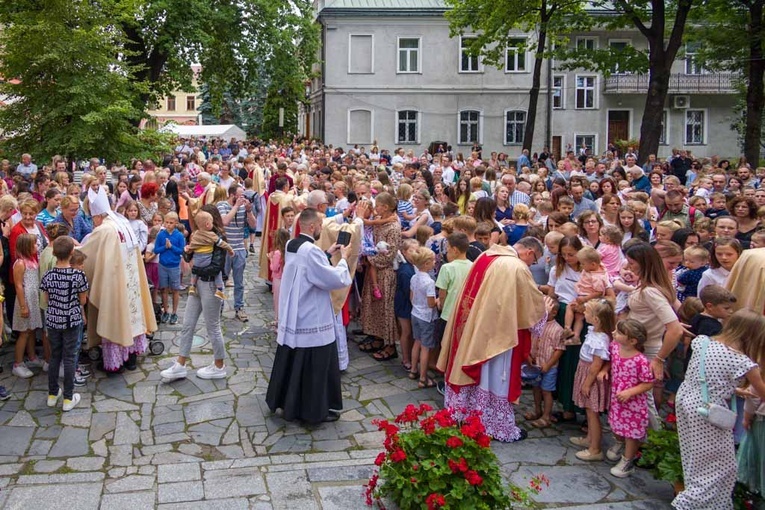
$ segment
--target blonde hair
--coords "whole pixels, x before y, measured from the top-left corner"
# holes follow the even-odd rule
[[[594,248],[590,246],[586,246],[577,252],[577,256],[578,260],[582,263],[593,263],[595,262],[600,263],[602,259],[600,253]]]
[[[410,256],[413,265],[419,269],[423,267],[430,261],[435,259],[435,253],[427,247],[419,246]]]
[[[401,183],[396,193],[396,198],[399,200],[409,200],[413,194],[413,190],[412,186],[406,183]]]
[[[708,262],[710,258],[710,252],[702,246],[691,246],[685,249],[683,253],[685,257],[698,259],[704,262]]]
[[[588,300],[584,307],[591,309],[590,311],[599,321],[600,332],[607,334],[610,339],[615,328],[615,323],[616,319],[614,309],[614,305],[606,299],[602,298]]]
[[[735,312],[728,320],[718,338],[723,340],[739,342],[741,348],[748,357],[753,361],[759,364],[761,372],[765,371],[765,317],[759,313],[746,309],[742,309]]]
[[[531,215],[529,207],[524,204],[518,204],[514,206],[512,215],[514,220],[526,220],[530,219]]]
[[[663,227],[668,229],[673,233],[681,228],[685,226],[680,220],[673,219],[671,220],[666,220],[660,221],[657,225],[657,227]]]

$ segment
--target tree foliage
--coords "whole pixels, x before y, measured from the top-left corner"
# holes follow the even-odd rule
[[[567,62],[564,67],[578,67],[599,71],[607,76],[617,70],[649,74],[649,82],[640,131],[639,157],[641,162],[646,160],[649,154],[655,154],[659,147],[663,112],[668,93],[672,66],[684,41],[685,31],[692,8],[700,4],[699,0],[616,0],[610,1],[598,0],[590,3],[589,16],[578,20],[580,28],[588,30],[595,28],[607,31],[629,29],[637,30],[646,41],[646,49],[641,49],[630,46],[623,48],[610,47],[597,49],[577,48],[575,44],[559,48],[558,57]]]
[[[319,33],[312,22],[310,0],[45,0],[0,0],[0,74],[8,80],[0,85],[0,93],[7,95],[6,106],[0,113],[0,126],[5,132],[5,147],[12,152],[34,152],[37,157],[61,153],[82,158],[96,154],[112,160],[145,150],[147,136],[139,137],[137,127],[148,109],[174,90],[192,91],[192,64],[202,64],[199,82],[205,84],[210,116],[221,116],[224,107],[254,99],[261,100],[269,87],[293,110],[302,93],[300,87],[315,56]],[[246,105],[248,111],[263,111],[262,106]]]
[[[734,110],[736,121],[733,125],[742,140],[743,151],[748,161],[758,165],[763,139],[762,124],[765,113],[765,13],[765,0],[708,0],[694,14],[687,38],[698,46],[693,59],[708,70],[719,71],[726,71],[740,74],[739,100]]]
[[[114,48],[120,44],[120,34],[106,29],[111,13],[87,2],[15,0],[0,2],[0,19],[4,28],[0,33],[0,75],[6,79],[0,86],[5,104],[0,110],[0,127],[4,132],[4,149],[14,157],[23,152],[34,152],[36,156],[50,157],[55,154],[84,157],[97,154],[112,159],[123,158],[126,151],[137,150],[144,146],[132,126],[142,113],[131,100],[131,71],[117,58]]]

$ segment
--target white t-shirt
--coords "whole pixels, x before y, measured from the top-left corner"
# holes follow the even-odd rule
[[[415,268],[415,273],[410,282],[410,289],[412,296],[412,316],[427,322],[432,322],[437,316],[436,308],[432,308],[428,306],[428,297],[436,298],[436,291],[435,282],[429,277],[428,273],[422,272]]]
[[[559,298],[560,302],[569,304],[575,301],[578,295],[575,286],[581,277],[581,273],[574,270],[567,264],[566,264],[559,278],[556,274],[556,267],[551,268],[548,285],[554,288],[554,292]]]

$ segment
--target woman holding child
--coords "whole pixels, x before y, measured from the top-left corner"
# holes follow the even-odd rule
[[[373,283],[371,278],[365,278],[362,294],[361,316],[362,328],[365,334],[376,339],[371,347],[382,349],[374,355],[375,360],[382,361],[398,357],[395,341],[398,337],[397,320],[395,316],[393,303],[396,289],[396,274],[393,265],[401,239],[401,229],[398,221],[378,225],[374,227],[374,238],[375,244],[384,241],[390,248],[385,253],[381,252],[368,257],[369,263],[375,267],[377,272],[377,283],[382,295],[382,299],[377,299],[373,294]],[[397,199],[388,193],[383,192],[376,197],[375,210],[378,218],[387,218],[397,212]]]

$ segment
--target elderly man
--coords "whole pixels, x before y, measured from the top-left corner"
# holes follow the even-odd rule
[[[530,205],[530,196],[516,189],[517,181],[515,176],[511,174],[504,174],[501,178],[501,183],[508,188],[510,194],[509,199],[513,207],[519,204]]]
[[[545,303],[542,293],[538,290],[526,263],[519,258],[519,253],[512,248],[495,244],[474,262],[466,279],[460,298],[461,306],[456,307],[448,321],[437,366],[446,375],[445,406],[454,409],[458,419],[464,418],[471,411],[482,411],[487,434],[494,439],[506,442],[518,441],[526,438],[526,432],[516,425],[513,405],[520,399],[521,389],[520,366],[528,357],[531,346],[531,328],[539,325],[545,314]]]
[[[34,177],[37,172],[37,167],[32,161],[31,155],[26,153],[21,156],[21,161],[16,170],[17,174],[21,175],[25,180],[30,180]]]
[[[88,347],[101,346],[103,357],[103,369],[108,372],[120,372],[124,366],[130,370],[136,369],[136,357],[145,351],[147,344],[146,333],[151,333],[157,329],[148,283],[137,238],[127,220],[113,213],[103,187],[96,194],[91,188],[88,192],[91,212],[95,228],[80,250],[87,256],[84,269],[90,285],[90,291],[87,308]]]
[[[285,262],[279,306],[280,311],[277,338],[278,345],[266,397],[267,404],[272,412],[282,408],[284,420],[299,420],[312,424],[339,419],[339,415],[331,410],[342,410],[342,401],[338,355],[335,328],[335,318],[330,291],[350,286],[352,280],[347,261],[350,255],[350,247],[336,244],[330,249],[331,255],[339,250],[341,258],[335,267],[331,265],[325,252],[315,244],[322,234],[322,220],[317,210],[307,209],[300,214],[301,234],[286,244]]]

